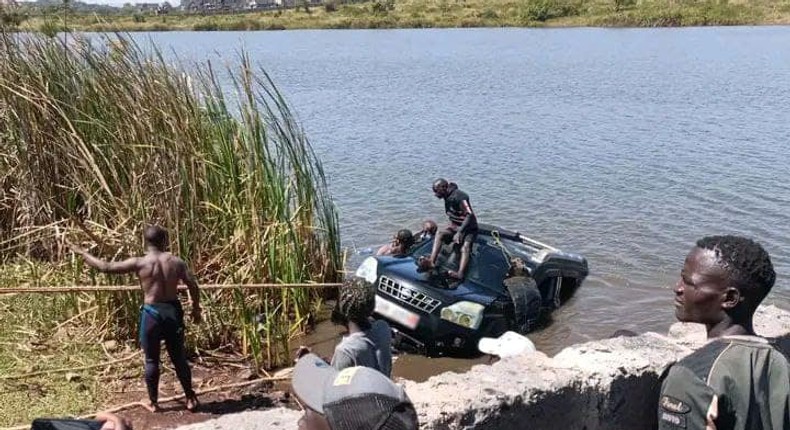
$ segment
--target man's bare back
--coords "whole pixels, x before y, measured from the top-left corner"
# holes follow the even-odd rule
[[[192,304],[192,319],[198,324],[201,320],[198,286],[196,280],[184,261],[177,257],[156,247],[149,247],[147,253],[141,257],[133,257],[120,262],[106,262],[95,257],[83,249],[73,246],[75,252],[81,254],[89,265],[103,272],[120,274],[133,272],[137,274],[144,294],[144,304],[151,304],[169,302],[178,300],[178,287],[179,281],[183,281],[188,287]]]
[[[183,281],[187,285],[193,281],[185,264],[181,259],[167,252],[154,251],[150,251],[146,255],[138,259],[137,273],[144,293],[144,303],[149,304],[177,300],[178,287],[179,281]]]

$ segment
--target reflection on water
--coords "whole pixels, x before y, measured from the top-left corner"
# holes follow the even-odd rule
[[[610,336],[616,329],[665,330],[673,321],[671,290],[686,254],[696,239],[708,234],[733,233],[756,237],[771,253],[779,278],[770,300],[789,308],[790,244],[790,185],[786,161],[790,148],[790,110],[786,108],[790,93],[790,31],[789,27],[670,29],[565,29],[559,30],[507,29],[253,32],[241,33],[159,33],[146,35],[185,59],[236,60],[235,52],[243,43],[255,62],[267,68],[296,111],[324,165],[341,218],[343,239],[346,246],[361,248],[381,243],[402,226],[416,228],[426,216],[444,222],[443,207],[429,189],[434,177],[454,179],[470,197],[481,221],[519,230],[539,240],[585,255],[592,274],[571,302],[554,314],[553,324],[531,336],[540,349],[552,353],[573,342]]]

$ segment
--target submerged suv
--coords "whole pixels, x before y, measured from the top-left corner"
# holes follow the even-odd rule
[[[434,240],[429,240],[415,245],[407,255],[399,257],[380,256],[366,258],[354,274],[376,285],[377,290],[375,316],[387,320],[392,327],[396,346],[410,346],[430,355],[457,352],[473,352],[480,337],[496,337],[509,330],[525,332],[533,328],[540,319],[569,299],[588,274],[588,262],[579,255],[563,252],[515,232],[481,223],[464,281],[459,282],[447,277],[446,270],[456,270],[461,250],[453,251],[452,245],[444,245],[436,264],[437,269],[426,272],[418,271],[417,260],[422,256],[430,256]],[[528,282],[508,283],[513,261],[520,261],[527,276],[519,278]]]

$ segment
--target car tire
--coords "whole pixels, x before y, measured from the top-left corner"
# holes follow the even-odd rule
[[[542,301],[542,297],[534,279],[530,277],[519,276],[506,279],[505,284],[509,293],[514,306],[513,315],[514,330],[523,334],[532,330],[539,319],[541,310]]]

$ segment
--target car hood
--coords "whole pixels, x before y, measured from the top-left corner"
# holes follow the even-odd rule
[[[392,275],[408,282],[416,286],[421,286],[432,291],[432,295],[437,297],[447,304],[451,304],[457,301],[465,300],[487,305],[491,304],[502,292],[498,292],[486,286],[468,281],[464,281],[455,288],[449,289],[444,287],[440,284],[428,282],[428,276],[424,273],[417,272],[417,266],[414,259],[410,257],[401,258],[385,257],[379,257],[379,275]]]

